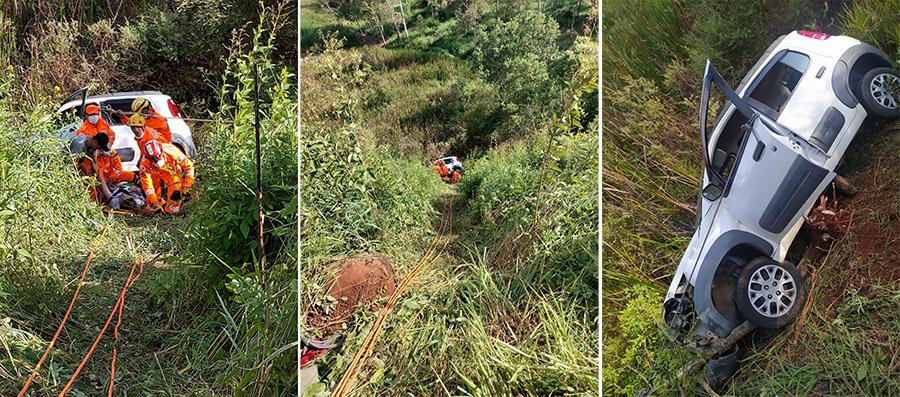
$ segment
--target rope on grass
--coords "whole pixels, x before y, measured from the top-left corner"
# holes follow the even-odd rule
[[[439,244],[441,238],[445,236],[451,225],[453,206],[453,200],[449,204],[447,214],[444,218],[437,234],[433,240],[428,250],[396,289],[370,329],[360,349],[355,355],[347,370],[343,375],[332,393],[331,397],[345,397],[351,390],[357,376],[373,353],[375,343],[385,324],[387,318],[405,290],[424,268],[436,261],[444,252],[449,242],[447,238],[437,255],[432,255]]]
[[[117,321],[114,331],[114,340],[110,370],[110,379],[108,391],[108,397],[112,397],[114,389],[116,366],[119,337],[119,329],[120,331],[122,321],[124,304],[124,295],[123,293],[122,301],[118,308]],[[138,278],[142,273],[145,262],[141,261],[138,273],[127,285],[126,291],[131,288]]]
[[[121,313],[121,309],[124,305],[125,295],[130,287],[134,284],[140,274],[135,275],[135,270],[138,266],[139,261],[136,259],[133,264],[129,275],[122,289],[119,294],[118,298],[98,336],[97,336],[86,354],[72,375],[70,379],[57,396],[61,397],[65,396],[69,390],[73,387],[75,381],[98,345],[102,339],[112,320],[117,312]],[[140,262],[140,268],[142,273],[143,262]],[[112,384],[111,382],[109,393],[112,394]]]
[[[74,293],[67,309],[54,335],[32,372],[26,380],[17,396],[18,397],[24,396],[59,337],[71,313],[84,281],[88,269],[93,258],[95,252],[98,247],[100,242],[108,229],[107,224],[98,235],[90,251],[84,267],[81,274]]]

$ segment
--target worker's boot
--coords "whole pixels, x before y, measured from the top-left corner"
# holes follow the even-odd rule
[[[168,213],[169,214],[177,214],[180,212],[181,208],[181,201],[171,200],[169,200],[164,206],[163,208],[164,212]]]
[[[182,203],[181,184],[176,184],[171,187],[168,191],[168,198],[163,208],[164,212],[171,214],[175,214],[179,213],[181,209]]]

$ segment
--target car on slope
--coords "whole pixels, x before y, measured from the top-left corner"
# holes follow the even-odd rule
[[[791,323],[799,314],[806,300],[805,284],[796,266],[786,260],[787,253],[814,203],[836,176],[835,170],[865,118],[898,118],[900,78],[883,52],[856,39],[815,32],[795,31],[776,39],[733,91],[708,60],[706,65],[700,104],[700,135],[703,151],[703,186],[698,195],[699,224],[677,268],[663,303],[663,316],[671,338],[700,349],[718,338],[725,338],[745,320],[757,327],[775,329]],[[712,119],[708,114],[718,109],[718,117]]]
[[[171,97],[156,91],[144,91],[122,92],[88,96],[86,87],[69,95],[63,102],[57,112],[63,114],[70,113],[75,115],[79,120],[64,126],[57,131],[57,136],[67,142],[73,139],[83,119],[85,104],[96,103],[101,107],[101,116],[115,133],[116,138],[112,148],[116,150],[121,158],[123,169],[130,171],[138,171],[137,166],[141,153],[130,127],[110,115],[109,109],[130,113],[132,100],[139,98],[144,98],[148,100],[153,108],[167,119],[172,135],[173,144],[191,158],[195,157],[196,151],[191,130],[183,118],[182,113]]]
[[[464,174],[464,170],[462,164],[459,159],[455,156],[447,156],[449,157],[444,157],[437,160],[443,163],[446,167],[452,171],[457,171]]]

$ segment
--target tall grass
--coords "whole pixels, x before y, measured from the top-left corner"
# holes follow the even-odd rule
[[[223,108],[209,113],[216,123],[191,126],[199,144],[197,198],[187,204],[184,217],[107,217],[85,191],[91,179],[78,177],[64,142],[54,140],[55,130],[68,121],[55,115],[56,99],[44,95],[26,96],[29,75],[8,72],[0,83],[0,299],[0,336],[8,347],[0,361],[0,395],[14,394],[37,360],[65,310],[90,246],[101,229],[109,227],[87,274],[86,282],[63,334],[31,389],[40,396],[55,393],[70,375],[98,331],[96,322],[108,314],[132,261],[138,256],[146,261],[143,275],[128,295],[120,344],[118,389],[138,394],[204,396],[249,393],[268,395],[291,395],[296,389],[296,308],[297,214],[296,155],[297,147],[296,78],[275,60],[272,31],[278,19],[264,16],[253,42],[235,44],[221,86]],[[254,264],[255,242],[248,229],[255,226],[255,199],[247,186],[255,186],[253,154],[252,64],[260,66],[261,86],[267,255],[267,287],[260,288]],[[106,386],[109,364],[108,334],[77,382],[73,393],[95,395]],[[44,83],[35,93],[54,91]],[[61,59],[60,66],[74,59]]]
[[[841,23],[845,34],[866,42],[881,49],[896,60],[900,58],[900,1],[894,0],[879,1],[866,0],[858,2],[847,8],[841,19]]]
[[[297,206],[297,147],[296,78],[286,68],[273,63],[275,34],[264,25],[268,20],[263,18],[247,48],[237,50],[228,62],[228,72],[223,76],[221,92],[223,106],[213,116],[216,121],[202,149],[200,167],[203,176],[202,193],[192,209],[193,260],[219,270],[219,276],[210,280],[217,289],[226,286],[230,294],[216,294],[228,343],[210,351],[210,358],[227,353],[226,369],[217,377],[236,391],[235,395],[292,395],[297,381],[294,360],[296,356],[296,319]],[[259,77],[263,202],[265,218],[263,234],[266,253],[264,271],[257,266],[256,226],[258,221],[255,191],[256,181],[254,133],[254,73],[256,69]]]

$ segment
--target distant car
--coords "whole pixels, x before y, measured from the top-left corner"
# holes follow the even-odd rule
[[[433,161],[436,173],[440,176],[443,181],[449,184],[454,184],[460,181],[465,172],[461,162],[454,156],[441,158]]]
[[[122,162],[123,169],[130,171],[138,171],[137,165],[141,154],[130,127],[111,117],[107,110],[109,108],[120,111],[131,112],[131,102],[137,98],[144,98],[148,100],[153,108],[163,116],[168,118],[168,124],[172,134],[172,143],[190,157],[195,157],[196,151],[190,128],[182,118],[182,113],[172,98],[157,91],[146,91],[124,92],[87,96],[87,89],[81,89],[69,95],[63,102],[57,113],[64,114],[68,112],[82,118],[84,105],[90,103],[100,104],[102,117],[116,134],[116,138],[112,148],[116,150]],[[58,137],[68,142],[73,139],[82,122],[78,121],[63,127],[57,132]]]
[[[446,167],[452,171],[457,171],[464,175],[465,172],[462,164],[456,156],[445,157],[438,160],[442,162]]]
[[[723,338],[744,321],[763,328],[781,328],[797,318],[806,300],[805,283],[796,267],[785,260],[786,254],[818,197],[836,176],[835,169],[866,117],[897,118],[900,95],[900,78],[883,52],[856,39],[814,32],[796,31],[778,38],[733,91],[708,61],[706,65],[700,108],[700,132],[704,158],[703,187],[698,196],[700,221],[674,275],[663,305],[663,316],[674,340],[692,333],[687,345],[701,346],[716,338]],[[723,105],[711,128],[707,125],[711,91],[717,87]]]

